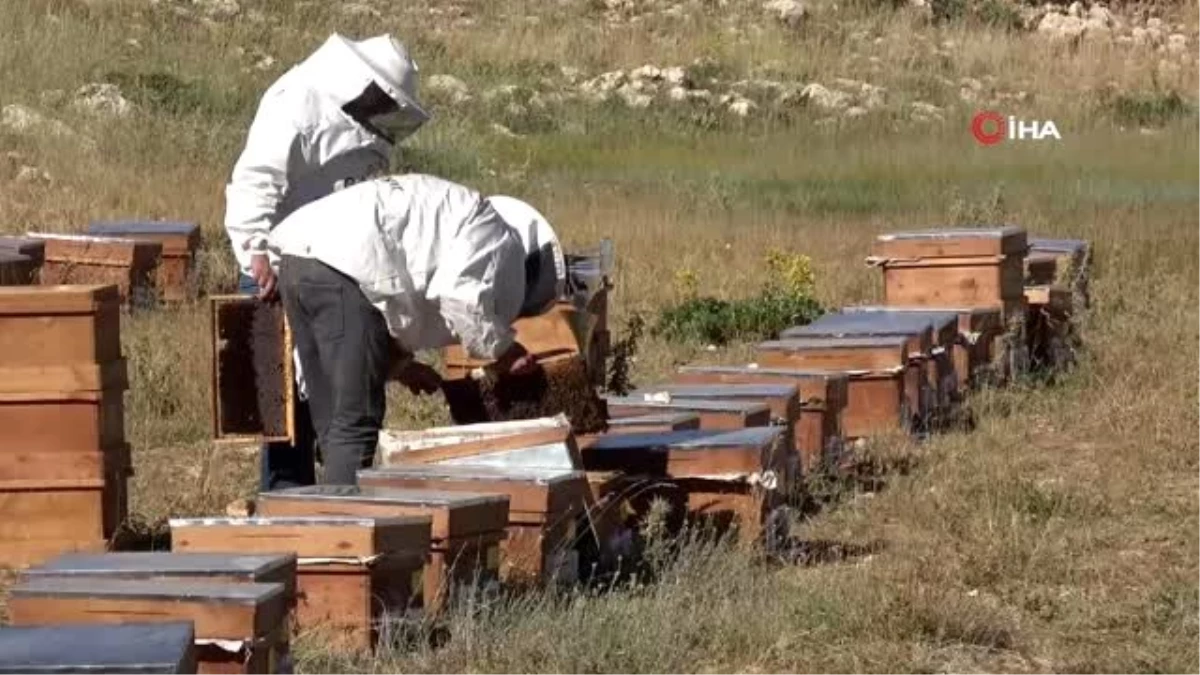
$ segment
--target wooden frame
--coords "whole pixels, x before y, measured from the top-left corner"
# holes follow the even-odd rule
[[[210,296],[211,364],[211,396],[213,437],[216,442],[242,443],[254,441],[268,442],[281,441],[293,442],[296,436],[295,423],[295,372],[292,334],[282,305],[265,305],[252,296],[230,295]],[[282,427],[286,430],[284,434],[270,434],[265,432],[260,409],[253,418],[258,420],[258,434],[251,431],[233,431],[226,429],[230,425],[224,414],[223,396],[225,383],[221,377],[223,349],[221,311],[223,305],[254,305],[256,311],[276,311],[282,328],[281,352],[278,356],[282,380],[281,387],[283,395],[282,411],[284,416]],[[253,362],[243,364],[253,372]]]

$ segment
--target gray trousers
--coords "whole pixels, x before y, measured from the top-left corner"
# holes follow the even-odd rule
[[[311,415],[323,459],[325,484],[356,485],[356,470],[372,466],[386,405],[386,382],[391,356],[391,341],[383,315],[370,304],[354,280],[314,259],[285,256],[281,262],[279,278],[280,291],[305,379]]]

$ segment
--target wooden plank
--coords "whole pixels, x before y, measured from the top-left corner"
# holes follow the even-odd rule
[[[102,449],[122,445],[125,439],[123,392],[110,390],[93,392],[58,392],[34,396],[34,392],[0,394],[0,447],[19,449],[18,452],[47,454],[96,452]],[[5,462],[0,453],[0,467]]]
[[[80,540],[84,541],[110,538],[127,514],[127,498],[126,475],[116,473],[101,480],[77,480],[56,482],[38,481],[13,482],[0,488],[0,512],[6,515],[0,519],[0,548],[13,542],[41,539]]]
[[[847,439],[855,439],[878,435],[904,428],[909,417],[904,369],[889,373],[854,374],[850,377],[848,388],[848,402],[842,418],[843,431]]]
[[[1015,255],[1002,258],[949,258],[887,263],[883,268],[885,303],[889,305],[918,305],[928,307],[1002,307],[1021,298],[1024,282],[1023,259]]]
[[[393,450],[387,452],[387,462],[399,464],[428,464],[450,459],[462,458],[506,450],[513,450],[556,443],[573,443],[573,438],[569,427],[563,427],[543,429],[465,440],[444,441],[431,437],[423,440],[426,447],[411,446],[403,451]]]
[[[198,552],[232,550],[258,554],[284,552],[292,552],[302,558],[367,558],[378,555],[401,557],[424,556],[429,549],[432,517],[426,514],[397,517],[360,517],[336,516],[173,519],[169,520],[173,550]]]
[[[0,453],[0,490],[35,487],[68,487],[85,485],[103,481],[106,476],[130,472],[131,454],[129,445],[123,443],[107,449],[48,452],[41,450],[5,450]]]
[[[796,338],[785,340],[767,341],[759,344],[756,349],[758,362],[761,366],[773,368],[804,368],[830,370],[882,370],[902,367],[909,362],[908,339],[903,336],[881,336],[858,338]]]

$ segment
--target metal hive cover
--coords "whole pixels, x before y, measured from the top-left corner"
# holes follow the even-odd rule
[[[259,495],[260,500],[279,498],[325,501],[345,500],[374,503],[385,503],[427,506],[451,506],[460,507],[505,501],[504,496],[476,493],[418,489],[408,489],[329,485],[317,485],[266,492]]]
[[[947,324],[957,323],[958,315],[953,312],[916,312],[860,311],[827,314],[808,325],[790,327],[780,334],[781,338],[809,337],[854,336],[912,335],[930,328],[937,329]]]
[[[215,553],[165,552],[123,552],[94,554],[82,553],[71,553],[60,556],[40,566],[28,569],[25,573],[27,577],[50,576],[60,577],[76,575],[83,576],[111,575],[117,577],[134,574],[168,574],[202,576],[250,575],[255,576],[263,575],[295,563],[295,555],[250,555]]]
[[[518,469],[536,468],[563,471],[572,471],[580,469],[574,460],[569,446],[565,441],[516,449],[487,452],[466,456],[445,459],[432,463],[441,466],[482,466]]]
[[[15,250],[7,249],[0,249],[0,263],[19,263],[32,262],[32,258]]]
[[[540,485],[549,485],[571,480],[584,479],[586,474],[580,471],[564,471],[556,469],[533,467],[529,468],[467,465],[404,465],[378,469],[362,470],[357,473],[359,477],[377,477],[400,476],[429,479],[460,480],[482,480],[533,483]]]
[[[777,442],[784,432],[782,427],[753,427],[734,431],[688,430],[666,432],[608,435],[597,438],[590,448],[595,451],[642,448],[665,450],[671,449],[690,450],[700,450],[712,448],[744,446],[766,446]]]
[[[910,313],[919,314],[926,314],[931,313],[931,308],[923,306],[905,306],[901,305],[895,306],[860,305],[843,307],[841,311],[847,313],[870,312]],[[940,308],[933,313],[949,313],[957,315],[968,314],[978,314],[997,313],[999,309],[984,307],[957,307],[953,308]]]
[[[90,223],[88,229],[88,234],[115,236],[126,234],[174,234],[187,235],[199,228],[197,223],[177,221],[151,221],[129,220],[127,221],[98,221]]]
[[[757,374],[773,376],[804,377],[817,377],[826,378],[842,376],[842,371],[811,369],[799,369],[764,367],[760,367],[755,364],[749,364],[738,366],[684,366],[679,368],[679,372],[684,373],[744,374]]]
[[[394,526],[431,521],[429,516],[416,515],[412,516],[394,516],[365,518],[352,516],[261,516],[241,518],[235,517],[209,517],[169,519],[169,527],[206,527],[229,526],[252,527],[288,526],[301,527],[359,527],[368,528]]]
[[[618,418],[613,418],[607,421],[610,427],[622,427],[652,425],[670,425],[688,422],[698,417],[694,413],[682,412],[666,412]]]
[[[901,348],[908,342],[906,336],[879,335],[877,336],[842,337],[835,338],[815,337],[800,337],[761,342],[758,349],[801,351],[811,349],[892,347]]]
[[[284,593],[284,585],[279,583],[221,583],[178,580],[141,580],[82,578],[43,577],[26,579],[10,590],[11,597],[34,596],[65,597],[94,597],[183,601],[190,600],[227,604],[245,604],[250,605],[269,600]]]
[[[764,403],[757,403],[750,401],[728,400],[715,400],[676,398],[668,402],[649,401],[639,397],[625,396],[627,397],[604,397],[609,406],[619,406],[656,407],[682,409],[706,412],[735,412],[752,413],[769,410],[769,406]]]
[[[956,239],[963,238],[998,239],[1020,233],[1022,228],[1014,226],[1002,226],[987,228],[938,228],[889,233],[880,235],[876,238],[880,241],[905,240]]]
[[[1087,241],[1074,239],[1034,238],[1027,240],[1032,251],[1043,251],[1059,253],[1074,253],[1086,249],[1088,245]]]
[[[192,622],[165,622],[161,623],[99,624],[71,624],[0,628],[0,673],[56,674],[61,673],[125,673],[136,674],[179,673],[184,656],[192,646],[195,638]]]
[[[714,384],[668,384],[644,387],[630,393],[630,397],[639,399],[646,395],[652,395],[665,392],[674,399],[771,398],[795,395],[797,390],[796,385],[780,384],[729,384],[718,383]]]
[[[32,253],[39,254],[44,251],[45,241],[37,238],[12,236],[0,236],[0,249],[26,254]]]

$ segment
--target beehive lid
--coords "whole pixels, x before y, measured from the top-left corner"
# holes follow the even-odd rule
[[[389,476],[400,476],[451,481],[462,480],[485,480],[489,481],[531,483],[548,486],[585,478],[583,471],[563,471],[555,469],[537,468],[499,467],[472,465],[402,465],[381,469],[360,470],[357,476],[385,478]]]
[[[135,240],[123,237],[89,235],[81,234],[48,233],[26,232],[27,237],[51,241],[74,242],[92,244],[109,244],[132,245],[140,243]]]
[[[321,501],[332,501],[345,500],[364,503],[399,504],[426,507],[462,507],[507,502],[504,496],[477,493],[419,489],[406,489],[329,485],[317,485],[272,491],[259,494],[259,500],[287,499]]]
[[[663,451],[672,450],[702,450],[712,448],[752,446],[766,447],[778,442],[784,431],[782,427],[771,426],[769,427],[754,427],[730,431],[696,430],[606,435],[597,438],[589,448],[594,451],[643,448],[642,449]]]
[[[752,414],[769,410],[769,405],[760,402],[733,400],[715,400],[675,398],[668,401],[661,401],[647,400],[641,397],[628,396],[624,397],[606,397],[607,405],[621,407],[658,407],[691,410],[699,412],[737,412],[745,414]]]
[[[1016,236],[1023,232],[1023,228],[1012,226],[1003,226],[987,228],[935,228],[897,232],[882,234],[876,238],[880,241],[907,240],[937,240],[960,239],[999,239]]]
[[[905,313],[916,314],[938,314],[947,313],[955,315],[969,314],[973,315],[994,314],[999,314],[1002,310],[992,307],[970,307],[940,308],[933,310],[924,306],[897,306],[862,305],[842,307],[842,311],[846,313],[873,312]]]
[[[682,399],[761,399],[794,396],[798,393],[796,385],[751,383],[749,384],[666,384],[647,386],[630,393],[629,397],[635,399],[655,400],[665,394],[672,400]]]
[[[785,377],[836,379],[844,377],[844,371],[814,369],[766,367],[762,367],[752,363],[747,365],[731,366],[720,365],[704,366],[682,366],[677,370],[681,373],[747,374],[756,374]]]
[[[677,424],[686,424],[698,419],[696,413],[680,412],[666,412],[651,414],[609,419],[609,427],[626,427],[660,425],[665,426],[673,426]]]
[[[159,623],[98,624],[71,624],[0,628],[0,673],[54,674],[61,673],[128,673],[132,674],[183,673],[187,667],[194,667],[189,658],[195,637],[192,622],[163,622]]]
[[[32,262],[32,258],[29,256],[14,250],[0,249],[0,263],[21,263]]]
[[[1084,240],[1072,239],[1038,238],[1029,238],[1029,244],[1031,251],[1042,251],[1060,254],[1077,253],[1088,249],[1088,242]]]
[[[896,257],[943,257],[997,255],[1023,252],[1027,249],[1026,230],[1015,226],[998,226],[975,228],[940,228],[895,232],[878,235],[874,247],[877,255]]]
[[[780,337],[786,339],[801,337],[868,336],[899,335],[915,335],[929,329],[939,330],[947,325],[957,324],[958,316],[955,312],[894,312],[882,310],[872,311],[843,312],[827,314],[808,325],[790,327],[781,332]]]
[[[799,337],[761,342],[757,347],[761,350],[796,351],[832,349],[886,348],[890,347],[901,348],[907,343],[907,338],[902,335],[875,335],[870,336],[846,337]]]
[[[169,527],[223,527],[228,526],[251,527],[276,527],[280,526],[309,527],[345,527],[378,528],[427,523],[432,519],[428,516],[415,516],[360,517],[350,516],[260,516],[243,518],[227,517],[177,518],[169,520]]]
[[[430,463],[439,466],[454,466],[465,465],[520,469],[538,468],[571,471],[579,468],[569,445],[564,441],[544,444],[532,445],[524,448],[486,452],[466,456],[442,459]]]
[[[162,601],[198,601],[222,604],[255,605],[272,600],[286,593],[284,585],[277,583],[228,583],[175,580],[144,580],[44,577],[36,577],[23,580],[9,591],[12,598],[30,597],[103,598],[139,599]]]
[[[107,236],[116,236],[144,234],[169,235],[184,235],[189,236],[198,231],[198,223],[175,221],[155,221],[121,220],[119,221],[96,221],[89,224],[88,233],[92,235]]]
[[[117,285],[59,285],[53,286],[23,285],[21,286],[0,286],[0,315],[42,315],[95,312],[101,305],[120,302]]]
[[[249,555],[213,553],[148,552],[97,553],[71,553],[60,556],[40,566],[27,570],[26,575],[32,578],[41,576],[68,577],[72,576],[125,578],[144,575],[201,576],[241,576],[259,578],[295,564],[295,555]]]

